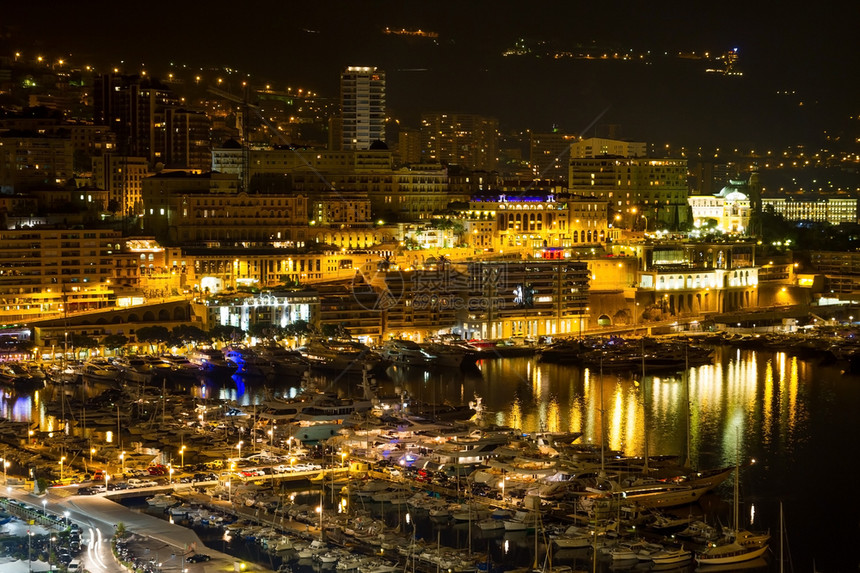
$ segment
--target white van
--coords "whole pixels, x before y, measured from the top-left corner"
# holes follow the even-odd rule
[[[136,478],[131,478],[126,481],[126,484],[129,489],[133,489],[147,487],[153,487],[159,484],[152,480],[143,480]]]
[[[67,567],[67,571],[70,572],[78,572],[82,571],[81,564],[80,560],[76,559],[73,560],[68,563]]]

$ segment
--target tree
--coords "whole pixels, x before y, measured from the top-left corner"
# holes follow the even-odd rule
[[[130,340],[125,335],[119,334],[110,334],[103,339],[102,344],[107,348],[115,351],[126,346]]]
[[[88,351],[99,347],[99,342],[95,338],[84,335],[74,333],[69,336],[69,345],[74,348],[85,349]]]
[[[153,344],[160,345],[167,342],[170,338],[170,333],[166,327],[162,326],[150,326],[137,329],[136,334],[138,341],[148,343],[150,346],[150,351],[152,351]]]
[[[331,338],[338,338],[345,339],[352,338],[347,328],[340,322],[339,324],[324,324],[321,328],[321,333],[324,337]]]
[[[189,344],[196,343],[207,342],[210,338],[208,334],[197,326],[181,325],[173,328],[169,338],[169,343],[173,346],[185,346]]]
[[[127,533],[126,527],[123,522],[118,522],[116,525],[116,530],[115,528],[116,533],[116,537],[121,539],[125,537]]]
[[[254,323],[249,326],[248,335],[256,338],[265,339],[271,339],[275,337],[280,329],[280,327],[274,325],[263,323]]]
[[[209,336],[211,340],[226,342],[233,342],[241,340],[245,338],[245,331],[237,327],[226,325],[218,325],[209,330]]]
[[[285,326],[284,333],[287,336],[306,336],[312,333],[312,329],[309,323],[304,320],[297,320]]]

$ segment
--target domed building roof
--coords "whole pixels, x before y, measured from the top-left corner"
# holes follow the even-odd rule
[[[735,180],[729,180],[729,184],[723,187],[720,192],[715,195],[718,197],[727,198],[734,193],[739,193],[744,197],[741,200],[748,198],[748,194],[743,192],[747,190],[747,184],[745,181]],[[737,198],[732,200],[738,200]]]
[[[372,150],[376,150],[385,151],[389,149],[387,145],[384,141],[379,140],[375,140],[370,144],[369,149]]]
[[[724,200],[728,202],[736,202],[749,201],[748,195],[736,190],[734,190],[724,196]]]

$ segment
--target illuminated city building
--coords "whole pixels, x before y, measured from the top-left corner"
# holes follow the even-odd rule
[[[233,175],[214,173],[199,174],[186,171],[175,171],[171,172],[163,172],[145,179],[141,183],[141,196],[144,208],[143,223],[146,232],[156,236],[160,241],[170,238],[174,241],[180,240],[176,222],[177,217],[181,216],[195,220],[198,214],[182,210],[182,195],[200,195],[213,194],[210,200],[216,202],[209,207],[217,207],[219,198],[223,201],[238,192],[239,182]]]
[[[697,316],[703,313],[721,313],[756,307],[759,303],[759,268],[755,259],[755,244],[749,240],[730,243],[691,243],[676,241],[652,242],[613,246],[613,253],[636,257],[640,264],[635,279],[635,302],[639,304],[636,319],[639,323],[648,318],[649,312],[665,317],[678,315],[687,316]]]
[[[167,108],[164,112],[165,138],[164,165],[169,168],[182,168],[208,170],[211,164],[211,148],[210,135],[211,123],[208,116],[203,112],[184,109]]]
[[[468,194],[459,193],[449,185],[448,169],[438,164],[416,164],[406,167],[395,168],[393,153],[381,145],[375,145],[373,149],[349,151],[321,151],[305,149],[252,149],[245,152],[237,143],[233,142],[213,150],[212,170],[241,178],[245,164],[244,153],[248,155],[248,177],[252,190],[275,177],[281,178],[284,192],[305,193],[313,202],[342,194],[365,193],[371,203],[372,211],[384,220],[395,218],[413,220],[429,218],[433,213],[447,208],[450,202],[468,200]]]
[[[238,293],[234,296],[213,298],[199,297],[192,304],[193,314],[201,319],[200,328],[207,331],[217,326],[231,326],[239,328],[247,332],[252,325],[284,327],[300,321],[313,325],[317,325],[320,300],[316,290],[301,289],[297,290],[274,291],[256,294]]]
[[[654,231],[664,227],[675,229],[689,222],[687,175],[687,161],[683,159],[654,159],[603,156],[592,158],[571,158],[568,185],[571,193],[593,196],[608,201],[610,213],[617,225],[630,229],[646,231]]]
[[[860,293],[860,252],[817,251],[811,253],[810,262],[817,272],[823,275],[822,296],[839,299],[856,300]],[[800,282],[801,286],[812,286],[813,277],[809,276],[804,279],[808,284]]]
[[[106,125],[116,134],[117,150],[120,155],[145,157],[152,166],[166,160],[166,110],[179,108],[179,100],[168,87],[145,77],[114,74],[105,74],[96,76],[93,89],[94,99],[94,122],[99,125]]]
[[[382,317],[384,321],[383,338],[404,338],[421,342],[430,336],[451,331],[457,324],[457,318],[465,309],[458,304],[468,296],[468,277],[459,272],[454,265],[433,262],[420,269],[398,270],[380,274],[383,293],[388,296],[381,299],[383,309]]]
[[[647,146],[645,142],[636,142],[614,139],[592,137],[582,139],[576,138],[570,142],[570,158],[595,158],[607,156],[623,157],[628,158],[641,158],[647,156]]]
[[[422,159],[423,163],[436,162],[448,165],[458,165],[470,170],[482,170],[491,171],[496,168],[498,149],[498,119],[472,114],[438,113],[422,113],[421,118],[421,137]]]
[[[171,195],[167,204],[167,237],[170,242],[183,244],[207,242],[215,242],[227,244],[248,242],[256,244],[278,242],[288,246],[302,246],[307,239],[307,198],[303,195],[250,194],[243,191],[236,194],[217,195],[207,192],[189,192]]]
[[[202,246],[198,247],[184,247],[181,251],[181,261],[169,261],[170,266],[181,266],[183,260],[186,264],[183,288],[196,292],[219,292],[240,287],[272,288],[285,284],[310,284],[354,278],[357,268],[362,268],[370,264],[375,265],[386,252],[368,252],[352,253],[341,251],[332,251],[313,253],[267,247],[250,247],[220,248]]]
[[[360,274],[353,271],[352,279],[315,285],[320,298],[319,322],[317,326],[321,329],[325,327],[343,329],[351,336],[365,343],[379,343],[383,338],[383,310],[386,306],[387,297],[380,293],[380,282],[372,277],[366,277],[377,283],[378,287],[371,287]],[[374,265],[367,268],[376,268]]]
[[[601,199],[572,195],[565,192],[543,194],[514,186],[508,188],[511,193],[473,196],[469,204],[469,210],[462,214],[466,219],[473,222],[492,220],[496,221],[496,233],[493,246],[500,249],[509,248],[539,249],[549,247],[564,248],[586,244],[604,243],[608,239],[607,202]],[[480,229],[474,222],[470,227],[472,231]],[[471,237],[479,242],[475,246],[482,244],[482,239]]]
[[[70,133],[70,137],[74,151],[86,153],[89,157],[95,157],[104,153],[109,153],[115,151],[116,147],[116,137],[114,133],[109,130],[107,126],[99,125],[92,125],[80,123],[69,125],[63,125]]]
[[[420,130],[416,129],[409,129],[401,128],[398,133],[398,137],[396,149],[396,153],[401,164],[410,165],[416,163],[421,163],[422,159],[421,150],[421,137]]]
[[[805,193],[799,194],[777,196],[767,195],[762,197],[762,207],[764,211],[780,215],[787,221],[823,222],[834,224],[858,222],[858,198],[845,195],[825,195]]]
[[[147,158],[121,156],[111,153],[106,153],[99,156],[93,157],[93,184],[100,189],[108,190],[108,202],[103,206],[107,210],[112,204],[121,214],[143,214],[143,206],[141,192],[142,182],[149,174]]]
[[[7,324],[47,316],[74,313],[111,306],[117,258],[122,258],[121,233],[111,230],[34,228],[17,230],[0,230],[0,321]]]
[[[589,273],[585,262],[565,260],[553,261],[487,261],[458,264],[453,267],[468,277],[468,293],[465,299],[449,301],[463,316],[453,331],[467,338],[496,339],[519,337],[537,338],[541,336],[580,333],[587,328],[588,310]]]
[[[568,175],[571,144],[579,139],[578,136],[559,132],[549,133],[530,133],[530,148],[529,165],[535,177],[566,181]]]
[[[354,67],[350,66],[341,75],[341,91],[340,95],[341,107],[341,150],[358,150],[369,149],[374,141],[385,141],[386,100],[385,83],[385,72],[374,67]]]
[[[30,188],[48,183],[62,185],[74,175],[73,146],[69,137],[29,136],[16,136],[8,135],[0,135],[0,193],[23,192]]]
[[[746,189],[746,182],[733,180],[716,195],[710,196],[691,195],[688,199],[692,212],[694,226],[698,228],[712,224],[721,232],[742,234],[748,232],[752,210],[750,197],[742,191]]]

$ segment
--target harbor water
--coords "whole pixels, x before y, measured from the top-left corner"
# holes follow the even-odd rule
[[[853,544],[860,540],[859,503],[852,493],[859,467],[854,441],[860,433],[860,420],[855,411],[860,401],[860,378],[843,373],[839,366],[780,352],[717,346],[711,363],[664,376],[626,372],[609,372],[575,366],[543,363],[534,358],[488,358],[466,371],[443,369],[427,371],[410,367],[390,367],[380,382],[380,392],[390,394],[406,391],[413,401],[459,405],[481,398],[486,421],[528,432],[582,432],[582,440],[630,455],[686,455],[688,436],[691,465],[701,469],[740,465],[740,524],[752,530],[769,530],[773,537],[766,570],[778,571],[780,502],[784,509],[785,553],[795,571],[840,571],[857,569],[858,560]],[[444,527],[425,522],[412,524],[415,534],[431,542],[444,535],[440,543],[473,548],[495,562],[529,563],[533,555],[534,537],[486,536],[463,525]],[[231,400],[244,407],[260,403],[270,391],[294,393],[299,390],[237,378],[188,385],[187,391],[201,398]],[[36,422],[43,431],[59,427],[45,406],[53,397],[50,388],[31,394],[4,393],[0,398],[0,415],[8,420]],[[732,524],[732,478],[698,502],[725,525]],[[326,381],[330,388],[359,393],[356,382]],[[584,555],[558,556],[558,561],[585,569]],[[99,387],[87,384],[67,389],[68,394],[98,394]],[[387,522],[406,528],[405,515],[388,510]],[[89,435],[94,442],[114,440],[111,430]]]

